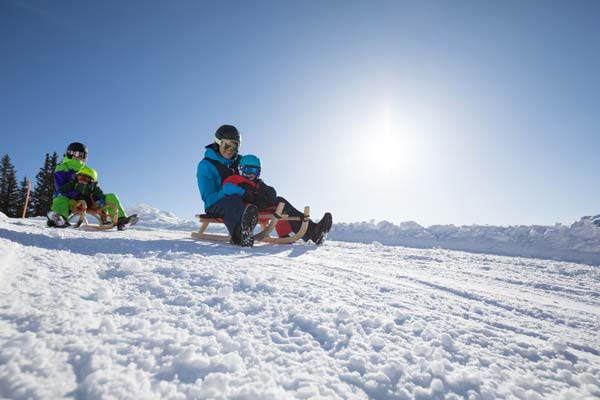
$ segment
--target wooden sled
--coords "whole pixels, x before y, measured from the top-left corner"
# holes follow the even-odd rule
[[[283,209],[285,205],[282,201],[274,211],[263,211],[259,212],[259,217],[257,225],[261,226],[262,230],[254,235],[254,240],[268,243],[285,244],[293,243],[303,237],[308,228],[309,222],[309,207],[304,207],[304,215],[300,217],[293,217],[283,213]],[[224,221],[221,216],[202,214],[195,216],[199,218],[201,225],[198,232],[194,232],[190,235],[195,238],[216,241],[229,242],[231,238],[230,235],[214,234],[205,233],[210,223],[223,223]],[[287,237],[272,237],[271,233],[275,228],[279,221],[301,221],[302,223],[300,230],[291,236]]]
[[[116,207],[112,203],[108,203],[100,208],[88,208],[87,203],[83,200],[79,200],[71,209],[71,213],[68,219],[70,223],[75,220],[76,216],[80,218],[74,223],[74,227],[85,230],[108,230],[116,226],[118,219],[118,212]],[[93,216],[98,222],[94,224],[90,224],[88,220],[87,216]],[[111,215],[108,208],[112,208],[113,212]]]

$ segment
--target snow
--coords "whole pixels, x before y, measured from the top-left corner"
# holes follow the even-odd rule
[[[181,219],[171,212],[159,210],[146,204],[141,203],[133,207],[126,210],[129,215],[133,214],[137,214],[139,218],[139,221],[136,226],[138,228],[157,228],[175,230],[192,230],[197,229],[197,223],[193,221],[188,221]]]
[[[490,254],[550,259],[600,265],[600,215],[593,217],[585,217],[569,225],[557,224],[553,226],[510,226],[506,227],[474,225],[470,226],[438,225],[424,227],[415,222],[402,222],[399,226],[386,221],[335,224],[329,236],[333,240],[366,243],[379,243],[385,245],[407,246],[419,248],[440,248]]]
[[[414,222],[395,226],[389,223],[337,224],[324,246],[259,244],[250,249],[190,239],[189,232],[198,225],[148,206],[137,206],[142,222],[126,232],[46,229],[43,219],[13,219],[0,215],[0,398],[21,399],[369,399],[546,399],[591,399],[600,397],[600,271],[597,266],[598,228],[591,217],[563,227],[421,227]],[[518,238],[527,238],[539,258],[511,257],[491,254],[519,248]],[[448,243],[479,243],[487,255],[439,248],[440,237]],[[547,259],[578,254],[587,264]],[[542,250],[551,244],[558,250],[545,259]],[[410,238],[423,248],[401,247]]]

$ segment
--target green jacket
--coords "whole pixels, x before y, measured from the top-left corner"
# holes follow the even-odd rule
[[[82,200],[91,201],[92,204],[96,202],[102,200],[102,202],[105,198],[104,194],[99,185],[97,181],[92,181],[87,184],[82,184],[77,181],[75,176],[72,180],[65,184],[60,187],[59,192],[65,195],[69,193],[77,192],[79,194],[73,199],[78,200]]]
[[[75,198],[78,194],[74,192],[68,193],[64,193],[60,191],[61,187],[71,181],[76,174],[76,172],[85,164],[79,160],[71,159],[65,156],[61,162],[61,163],[56,166],[53,176],[54,178],[55,189],[54,196],[57,196],[58,194],[62,194],[70,198]]]

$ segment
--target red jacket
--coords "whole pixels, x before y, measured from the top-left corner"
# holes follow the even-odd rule
[[[228,183],[232,183],[238,186],[243,183],[248,184],[255,190],[259,190],[259,186],[256,182],[249,179],[241,175],[232,175],[227,178],[222,182],[223,186]]]

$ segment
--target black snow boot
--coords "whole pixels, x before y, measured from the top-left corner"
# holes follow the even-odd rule
[[[323,217],[315,226],[311,233],[310,239],[317,245],[324,243],[326,237],[332,226],[332,213],[326,212]]]
[[[125,230],[127,227],[135,225],[138,222],[139,218],[137,217],[137,213],[127,217],[122,217],[118,219],[117,224],[117,229],[120,231]]]
[[[241,221],[239,226],[240,230],[239,244],[243,247],[252,247],[254,242],[254,229],[258,221],[258,217],[259,213],[258,209],[254,204],[250,204],[246,206],[246,207],[242,215]]]

